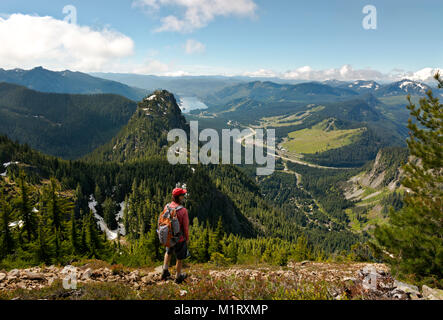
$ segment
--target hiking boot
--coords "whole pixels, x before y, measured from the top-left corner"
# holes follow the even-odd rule
[[[175,279],[175,283],[180,284],[184,282],[187,277],[188,276],[184,273],[185,274],[181,274]]]
[[[162,281],[163,279],[163,281],[168,279],[171,275],[169,271],[166,269],[167,270],[163,270],[161,278]]]

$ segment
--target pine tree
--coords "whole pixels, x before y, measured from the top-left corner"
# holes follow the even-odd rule
[[[1,199],[0,202],[0,241],[0,258],[2,258],[13,252],[14,246],[14,240],[9,227],[10,219],[11,213],[12,215],[13,210],[9,204],[3,199]],[[1,191],[0,194],[1,197]]]
[[[19,190],[20,188],[18,203],[18,207],[19,215],[25,225],[23,227],[27,234],[27,238],[28,242],[31,242],[33,238],[37,237],[36,231],[37,229],[37,225],[35,217],[33,211],[32,213],[32,208],[31,201],[29,197],[29,188],[26,182],[25,183],[25,178],[24,173],[20,173],[19,182]]]
[[[87,198],[83,195],[83,192],[80,184],[78,184],[76,189],[75,194],[74,210],[76,219],[79,219],[81,216],[81,212],[83,212],[88,209],[88,202]]]
[[[225,255],[229,258],[232,263],[237,263],[238,255],[238,245],[236,241],[232,239],[229,240],[229,242],[228,246],[227,246]]]
[[[49,264],[52,262],[53,250],[50,243],[50,237],[48,236],[49,232],[49,229],[47,225],[47,221],[44,215],[41,215],[39,220],[38,227],[38,236],[36,250],[35,249],[36,260],[39,262],[43,262]]]
[[[150,229],[147,235],[147,253],[152,260],[156,261],[160,260],[160,244],[156,230],[157,226],[157,220],[152,218],[150,226]]]
[[[107,197],[104,202],[102,208],[103,206],[103,217],[106,224],[110,230],[116,230],[118,226],[116,218],[116,203],[109,197]]]
[[[75,213],[76,212],[72,211],[70,223],[70,238],[72,251],[73,253],[77,253],[78,252],[80,248],[79,247],[78,241],[77,226],[75,217]]]
[[[86,222],[86,241],[88,249],[92,257],[96,256],[98,255],[98,251],[101,247],[101,243],[97,228],[97,226],[92,211],[90,211],[87,217]]]
[[[209,256],[216,252],[218,253],[222,253],[222,244],[221,242],[223,238],[224,233],[223,231],[223,227],[222,218],[220,217],[218,221],[217,226],[214,232],[211,233],[210,239]]]
[[[82,252],[84,253],[88,252],[87,237],[87,230],[88,224],[87,226],[88,215],[84,215],[83,211],[82,213],[82,217],[83,215],[82,222],[82,227],[81,234],[80,247]]]
[[[103,208],[102,206],[105,199],[105,196],[98,184],[97,184],[95,188],[94,195],[97,205],[95,206],[97,213],[98,214],[103,217]]]
[[[382,256],[392,267],[393,272],[405,278],[415,277],[417,281],[433,283],[443,287],[443,233],[443,209],[442,205],[443,185],[443,106],[431,92],[427,92],[427,97],[421,99],[418,107],[410,101],[408,108],[411,112],[412,117],[409,122],[410,137],[407,141],[411,157],[408,163],[404,166],[405,178],[402,184],[409,189],[405,198],[405,205],[402,209],[397,211],[391,210],[389,224],[377,227],[374,234],[376,241],[373,245]],[[441,88],[443,82],[437,77]]]
[[[195,244],[194,250],[195,258],[198,262],[208,262],[210,258],[209,251],[209,244],[210,230],[208,224],[206,227],[202,227],[201,235],[200,236],[196,241],[192,241],[193,246]]]

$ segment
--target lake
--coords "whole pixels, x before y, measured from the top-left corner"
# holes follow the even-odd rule
[[[208,109],[207,105],[200,100],[196,97],[180,97],[179,101],[179,105],[181,109],[184,113],[188,113],[193,110],[200,109]]]

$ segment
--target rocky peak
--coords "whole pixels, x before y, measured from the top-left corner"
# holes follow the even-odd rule
[[[176,115],[181,115],[181,111],[173,94],[165,90],[157,90],[143,99],[138,105],[139,110],[144,111],[145,115],[152,116],[164,116],[169,114]]]

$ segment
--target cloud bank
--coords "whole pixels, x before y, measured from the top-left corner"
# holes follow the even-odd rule
[[[278,72],[265,69],[261,69],[256,71],[243,73],[244,76],[252,77],[275,78],[280,78],[290,80],[304,80],[313,81],[336,80],[346,81],[359,80],[391,81],[395,81],[407,78],[412,80],[429,82],[433,80],[434,75],[439,71],[443,76],[443,69],[435,68],[425,68],[415,72],[411,72],[400,70],[394,70],[388,73],[383,73],[379,71],[371,69],[355,69],[350,65],[343,65],[342,67],[329,69],[317,70],[309,66],[305,66],[284,72]]]
[[[5,17],[0,17],[0,67],[7,68],[14,68],[18,66],[25,68],[31,68],[37,66],[42,66],[53,69],[65,68],[82,71],[100,71],[122,58],[132,55],[134,51],[134,43],[132,39],[120,33],[108,29],[94,30],[89,27],[76,25],[48,16],[44,17],[20,14],[13,14]]]
[[[147,8],[151,10],[158,10],[162,7],[166,6],[173,7],[178,7],[183,13],[181,16],[173,15],[164,16],[161,20],[161,26],[154,31],[158,32],[169,31],[187,33],[206,26],[218,16],[232,16],[249,17],[254,16],[257,6],[253,0],[134,0],[133,5],[137,7]]]

